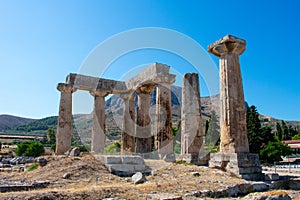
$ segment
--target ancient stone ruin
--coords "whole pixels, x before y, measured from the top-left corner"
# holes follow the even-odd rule
[[[175,81],[175,75],[169,73],[170,67],[159,63],[155,63],[134,77],[126,81],[118,81],[75,74],[69,74],[65,83],[59,83],[57,87],[61,94],[59,114],[56,138],[56,154],[63,154],[70,149],[72,134],[72,93],[81,90],[89,91],[94,98],[93,125],[92,132],[91,151],[98,155],[103,153],[106,139],[105,130],[105,97],[109,94],[118,94],[123,100],[123,120],[121,148],[122,155],[139,155],[145,158],[175,158],[173,152],[172,125],[171,86]],[[209,166],[224,169],[246,179],[260,179],[262,175],[258,155],[249,153],[249,149],[246,125],[246,117],[244,105],[244,96],[239,61],[239,55],[244,52],[246,43],[244,40],[228,35],[209,46],[208,51],[220,58],[220,87],[221,115],[220,119],[221,137],[220,152],[210,155]],[[201,107],[198,74],[194,73],[184,74],[183,82],[181,120],[181,154],[182,158],[190,157],[191,163],[200,164],[203,157],[203,131],[201,115]],[[155,124],[154,143],[155,151],[153,155],[152,150],[151,124],[150,111],[150,95],[156,88],[156,103]],[[125,159],[112,158],[102,158],[102,160],[111,160],[111,164],[119,167],[124,167]],[[137,109],[134,104],[137,97]]]
[[[120,95],[124,102],[124,112],[122,132],[122,154],[138,153],[146,158],[151,156],[152,148],[150,109],[150,95],[156,87],[156,118],[155,147],[157,154],[164,156],[173,152],[171,109],[171,95],[170,86],[175,82],[175,75],[169,73],[170,67],[166,65],[155,63],[136,76],[125,82],[105,79],[76,74],[69,74],[65,83],[59,83],[57,88],[61,93],[60,105],[56,139],[56,154],[63,154],[71,148],[72,128],[72,93],[78,90],[84,90],[89,91],[94,98],[93,125],[92,132],[91,151],[96,154],[101,154],[104,150],[106,138],[105,131],[105,97],[109,94],[115,94]],[[135,111],[134,103],[137,95],[137,108]]]
[[[208,51],[218,57],[219,57],[220,73],[220,99],[221,103],[220,108],[221,113],[220,116],[220,132],[221,138],[220,153],[211,154],[209,165],[211,167],[216,167],[224,169],[242,177],[246,179],[261,179],[262,177],[261,169],[258,155],[249,153],[249,148],[247,132],[246,116],[244,102],[244,95],[239,60],[239,55],[245,51],[246,41],[229,35],[228,35],[213,43],[208,47]]]

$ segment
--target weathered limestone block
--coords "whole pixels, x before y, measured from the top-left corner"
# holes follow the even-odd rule
[[[244,106],[244,97],[240,67],[239,60],[239,55],[243,53],[245,49],[246,41],[232,36],[228,35],[223,38],[210,45],[208,49],[209,52],[219,57],[220,59],[220,87],[221,113],[220,117],[221,139],[220,151],[224,153],[242,153],[249,152],[249,147],[247,135],[246,122],[246,116]]]
[[[122,154],[126,154],[135,152],[135,109],[134,105],[136,97],[135,94],[128,93],[130,94],[125,94],[121,95],[121,99],[122,98],[124,103],[123,106],[123,124],[121,140],[122,141],[121,152]]]
[[[150,110],[150,93],[153,92],[154,86],[152,85],[141,86],[137,91],[138,95],[138,101],[137,116],[136,121],[137,119],[136,126],[136,153],[148,154],[151,153],[152,149],[151,125]]]
[[[127,89],[125,82],[112,80],[101,78],[93,77],[79,74],[75,74],[71,73],[67,76],[66,81],[66,83],[70,85],[74,88],[82,90],[93,91],[97,90],[98,91],[118,94],[128,90]]]
[[[108,94],[102,92],[95,91],[90,94],[94,96],[94,104],[93,119],[92,136],[91,147],[91,151],[96,154],[100,154],[104,152],[106,138],[105,131],[105,96]]]
[[[183,78],[182,99],[182,110],[181,119],[182,117],[181,126],[181,154],[192,154],[192,157],[197,159],[199,156],[203,142],[203,132],[201,114],[201,107],[200,96],[199,85],[198,74],[194,73],[186,73]]]
[[[164,64],[158,63],[154,63],[146,69],[141,72],[129,80],[128,79],[125,83],[128,89],[132,89],[134,90],[138,89],[141,85],[142,84],[151,83],[156,84],[174,82],[175,80],[175,75],[171,74],[169,74],[170,66],[168,66]]]
[[[156,114],[155,141],[155,145],[156,153],[160,154],[163,156],[167,154],[172,154],[173,152],[173,148],[172,127],[172,116],[171,97],[171,93],[170,84],[159,84],[156,88]]]
[[[55,149],[56,154],[61,155],[63,154],[70,149],[71,145],[72,133],[72,94],[75,90],[74,88],[67,84],[60,83],[59,85],[58,83],[57,89],[61,92],[60,103],[58,122],[57,126],[56,141],[56,151]]]

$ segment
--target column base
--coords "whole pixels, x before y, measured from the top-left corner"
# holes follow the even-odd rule
[[[209,154],[207,155],[199,156],[199,154],[197,153],[190,153],[188,154],[182,154],[177,157],[177,160],[181,160],[187,162],[185,163],[189,163],[200,166],[208,166],[209,158],[210,160]]]
[[[262,169],[259,162],[259,157],[257,154],[247,153],[213,153],[215,154],[210,154],[210,156],[209,167],[221,169],[231,173],[237,176],[246,180],[258,181],[263,180],[264,180],[264,174],[262,173]]]

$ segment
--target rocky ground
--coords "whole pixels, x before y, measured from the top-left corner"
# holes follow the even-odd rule
[[[28,191],[1,193],[0,199],[103,199],[107,198],[124,199],[163,199],[164,197],[182,199],[199,199],[198,191],[209,191],[226,189],[231,186],[242,185],[248,183],[244,180],[240,179],[220,170],[212,169],[190,165],[170,163],[166,163],[163,161],[149,161],[145,162],[152,168],[152,174],[146,177],[146,181],[141,184],[134,184],[130,178],[120,177],[110,174],[102,164],[90,154],[84,154],[80,157],[64,156],[45,156],[44,158],[48,161],[47,165],[29,172],[19,172],[15,171],[11,172],[0,172],[0,179],[9,182],[18,182],[29,183],[41,181],[50,181],[50,183],[46,188],[36,189]],[[241,198],[248,199],[262,199],[261,196],[283,196],[287,194],[294,199],[300,198],[300,192],[289,190],[278,190],[262,193],[253,193]]]

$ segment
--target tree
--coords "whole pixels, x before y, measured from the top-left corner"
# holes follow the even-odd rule
[[[274,138],[274,134],[272,134],[272,128],[269,126],[264,126],[266,127],[262,127],[261,126],[260,131],[262,138],[262,146],[266,145],[267,144],[269,143],[267,142],[274,142],[277,140]]]
[[[255,106],[253,104],[252,106],[247,108],[246,114],[247,128],[248,136],[249,148],[250,152],[255,153],[259,153],[259,151],[263,144],[264,140],[262,133],[261,126],[260,122],[259,115]]]
[[[289,131],[288,127],[285,122],[286,121],[282,120],[282,125],[281,123],[283,138],[282,136],[282,140],[285,140],[290,139],[289,136]]]
[[[292,152],[291,148],[288,146],[282,143],[281,141],[277,140],[278,141],[274,141],[268,142],[266,146],[264,146],[264,148],[260,150],[260,159],[268,163],[272,163],[276,161],[282,161],[281,156],[286,156],[291,154]]]
[[[282,128],[280,124],[281,123],[276,122],[276,133],[279,139],[279,140],[283,140],[284,136],[283,135]]]
[[[56,143],[56,137],[54,129],[50,128],[48,128],[47,133],[47,140],[48,144],[51,144],[52,145]]]
[[[211,116],[209,122],[207,131],[205,139],[205,143],[209,146],[213,145],[214,146],[218,144],[220,140],[220,134],[219,130],[220,130],[218,117],[217,116],[215,111],[213,109],[211,112]]]

